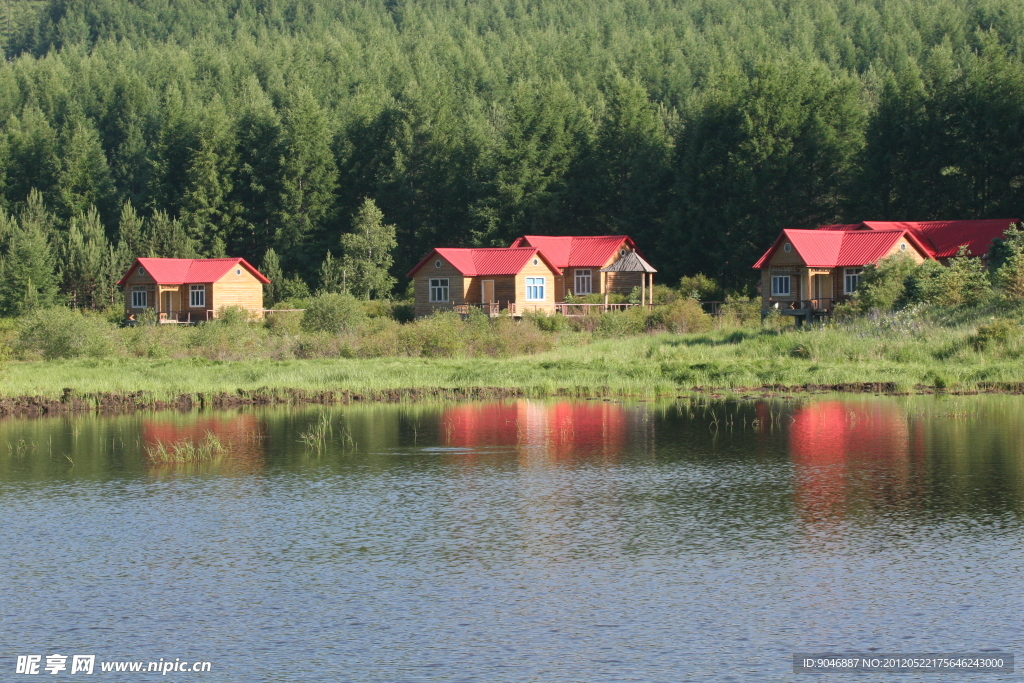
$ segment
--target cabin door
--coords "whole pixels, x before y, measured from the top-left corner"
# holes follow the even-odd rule
[[[162,303],[160,312],[164,313],[168,313],[172,311],[172,292],[168,290],[162,293]]]
[[[812,276],[813,284],[813,299],[821,299],[823,295],[823,283],[825,276],[820,274]]]
[[[481,303],[487,304],[491,303],[495,303],[495,293],[494,280],[483,280],[481,290],[482,294]]]

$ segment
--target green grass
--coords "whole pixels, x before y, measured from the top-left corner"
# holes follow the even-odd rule
[[[478,357],[434,358],[406,357],[215,361],[203,358],[149,359],[136,358],[47,361],[9,361],[2,374],[2,395],[58,397],[66,386],[77,394],[147,392],[159,401],[186,394],[250,391],[262,388],[369,393],[422,388],[509,388],[534,397],[559,393],[582,396],[605,395],[652,397],[674,395],[693,388],[734,390],[772,385],[830,385],[854,383],[892,383],[898,390],[911,390],[918,385],[970,390],[987,383],[1024,383],[1024,343],[1019,325],[1014,322],[1009,332],[991,340],[977,331],[983,322],[968,322],[950,327],[899,316],[878,322],[862,321],[807,330],[726,329],[691,335],[660,334],[582,342],[537,354],[504,358]]]

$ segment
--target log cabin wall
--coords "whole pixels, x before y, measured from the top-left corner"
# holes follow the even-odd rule
[[[466,303],[470,284],[461,272],[440,256],[435,254],[433,258],[421,266],[414,276],[414,294],[415,298],[414,313],[415,317],[422,317],[438,311],[451,310],[453,306]],[[434,278],[449,278],[449,302],[429,302],[429,280]]]

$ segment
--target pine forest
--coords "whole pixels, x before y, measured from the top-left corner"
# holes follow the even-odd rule
[[[402,295],[406,271],[434,246],[506,245],[521,234],[630,234],[659,270],[662,283],[703,271],[731,291],[752,291],[755,261],[781,229],[835,222],[1019,217],[1024,211],[1024,3],[1015,0],[421,0],[15,0],[6,7],[6,60],[0,72],[0,314],[61,302],[102,309],[121,297],[114,284],[134,256],[242,256],[272,277],[277,299],[329,287],[330,263],[356,248],[360,219],[395,225],[390,275],[367,287],[376,297]]]

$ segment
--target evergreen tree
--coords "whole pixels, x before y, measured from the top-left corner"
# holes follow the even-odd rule
[[[98,212],[94,207],[90,207],[87,213],[72,218],[61,251],[61,272],[62,290],[68,297],[73,308],[95,308],[103,305],[105,296],[109,287],[108,278],[110,274],[110,246],[105,236]]]
[[[389,272],[393,263],[392,250],[397,246],[395,226],[383,222],[384,216],[371,198],[366,198],[352,222],[352,232],[341,235],[341,242],[344,252],[341,268],[344,273],[344,289],[357,297],[365,299],[387,297],[397,281]]]
[[[221,257],[225,255],[226,246],[237,220],[239,209],[230,199],[233,187],[231,178],[235,170],[235,145],[226,113],[221,104],[217,101],[206,108],[199,135],[197,146],[193,151],[186,170],[187,185],[182,201],[181,224],[202,255],[209,257]]]
[[[284,127],[285,131],[284,152],[281,163],[282,171],[280,206],[278,221],[277,246],[286,261],[294,268],[308,267],[303,258],[311,235],[322,229],[331,215],[338,172],[331,149],[331,134],[326,116],[308,88],[303,88],[293,98],[285,114]]]
[[[102,148],[97,130],[86,120],[79,120],[69,126],[62,141],[61,160],[57,176],[56,191],[56,201],[60,218],[66,221],[89,212],[91,207],[99,207],[112,219],[111,211],[114,190],[108,165]]]
[[[53,219],[45,207],[40,193],[34,190],[29,196],[27,203],[19,218],[17,227],[9,234],[7,254],[3,258],[0,276],[0,312],[9,315],[20,315],[36,307],[44,307],[52,305],[57,301],[58,289],[53,252],[49,237]]]
[[[144,221],[140,218],[129,200],[123,204],[118,225],[118,243],[124,247],[124,251],[133,258],[150,256],[150,249],[143,231]]]
[[[196,246],[179,221],[168,216],[166,212],[158,210],[145,221],[143,241],[149,245],[150,252],[153,256],[167,258],[194,258],[198,256]]]
[[[266,307],[271,307],[283,298],[282,293],[282,285],[284,278],[283,272],[281,270],[279,259],[275,251],[271,248],[265,253],[260,270],[265,277],[270,280],[270,283],[264,285],[264,303]]]

